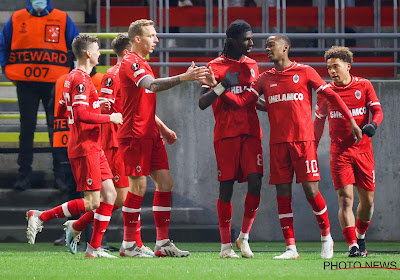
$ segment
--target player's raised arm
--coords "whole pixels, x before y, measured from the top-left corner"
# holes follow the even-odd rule
[[[205,79],[199,80],[204,84],[202,88],[201,94],[199,100],[199,107],[203,110],[210,106],[218,97],[228,89],[233,86],[239,84],[239,72],[232,73],[228,71],[225,75],[224,79],[219,84],[216,80],[211,66],[207,69],[210,71],[206,74]]]
[[[193,61],[192,64],[185,73],[171,77],[163,78],[158,78],[156,79],[150,76],[147,76],[140,81],[139,86],[147,89],[153,92],[157,92],[169,89],[173,87],[186,81],[191,81],[204,79],[206,74],[208,73],[208,69],[205,67],[197,67]]]

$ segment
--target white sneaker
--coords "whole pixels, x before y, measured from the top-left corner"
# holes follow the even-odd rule
[[[255,256],[250,248],[248,241],[248,239],[242,238],[238,238],[235,243],[236,247],[241,250],[242,257],[247,258],[252,258]]]
[[[27,233],[28,244],[34,244],[37,233],[42,231],[43,227],[43,222],[39,217],[42,213],[42,211],[34,210],[29,210],[26,214],[26,219],[28,223],[26,234]]]
[[[155,257],[155,255],[152,249],[144,245],[141,246],[143,247],[139,247],[142,251],[144,253],[153,257]]]
[[[327,236],[321,236],[321,241],[322,245],[321,252],[321,258],[326,259],[331,259],[333,256],[333,248],[334,242],[330,234]]]
[[[181,250],[176,247],[171,240],[167,241],[167,242],[160,246],[158,245],[155,246],[154,252],[155,256],[160,257],[186,257],[190,255],[190,252]]]
[[[117,258],[117,257],[110,254],[105,251],[108,251],[100,247],[96,249],[94,249],[88,242],[87,244],[87,248],[85,253],[85,257],[90,258]]]
[[[154,257],[150,255],[145,253],[142,249],[135,244],[133,246],[129,248],[124,248],[122,245],[120,248],[120,256],[125,257],[134,257],[145,258],[149,258]]]
[[[232,245],[229,246],[223,249],[221,247],[220,258],[239,258],[239,257],[234,251],[232,248]],[[224,244],[223,246],[225,246]]]
[[[189,6],[193,6],[193,2],[192,4],[191,0],[181,0],[179,1],[178,2],[178,6],[181,7]]]
[[[73,225],[76,220],[67,220],[63,225],[65,226],[64,229],[66,233],[66,239],[65,237],[66,245],[64,246],[67,246],[69,250],[72,254],[76,254],[77,252],[77,247],[78,243],[80,240],[81,232],[74,229],[73,226]]]
[[[275,256],[274,259],[299,259],[299,255],[295,246],[289,245],[284,253],[278,256]]]

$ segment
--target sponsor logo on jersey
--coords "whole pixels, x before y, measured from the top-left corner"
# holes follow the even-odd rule
[[[111,78],[107,78],[105,81],[105,86],[107,87],[111,87],[113,84],[113,79]]]
[[[367,108],[365,107],[360,107],[362,108],[357,108],[349,109],[350,114],[354,117],[355,116],[366,115],[367,113]],[[331,119],[338,118],[343,118],[343,115],[338,111],[330,111],[330,117]]]
[[[96,109],[100,107],[100,101],[94,101],[93,104],[93,108]]]
[[[154,92],[148,89],[145,89],[145,93],[154,93]]]
[[[269,104],[286,101],[301,101],[304,99],[304,95],[301,93],[288,93],[284,94],[280,94],[269,96],[268,99]]]
[[[88,178],[87,181],[88,185],[92,185],[93,181],[92,178]]]
[[[253,70],[251,67],[250,72],[253,78],[255,77],[255,73],[254,68]]]
[[[299,75],[297,74],[296,73],[293,77],[293,81],[294,83],[298,83],[299,81]]]
[[[355,92],[355,97],[359,100],[361,97],[361,91],[357,90]]]
[[[81,93],[85,92],[86,88],[84,84],[80,84],[77,86],[77,90],[80,94]]]
[[[230,88],[230,91],[235,94],[239,94],[246,90],[247,88],[247,86],[234,86]]]
[[[138,63],[133,63],[132,66],[131,65],[133,71],[137,71],[140,67],[140,64]]]
[[[271,89],[272,87],[276,87],[277,86],[276,82],[275,84],[270,84]]]

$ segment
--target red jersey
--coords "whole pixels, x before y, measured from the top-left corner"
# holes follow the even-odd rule
[[[124,57],[121,63],[119,75],[120,77],[120,82],[122,102],[122,106],[123,124],[118,131],[118,138],[155,138],[160,136],[155,122],[156,100],[156,93],[142,87],[138,86],[141,80],[147,76],[155,77],[150,66],[146,60],[133,52],[128,52]]]
[[[68,158],[74,158],[81,157],[93,154],[102,150],[101,145],[101,124],[91,124],[78,121],[74,118],[73,107],[82,106],[91,113],[101,114],[101,111],[97,92],[89,74],[79,69],[73,69],[68,75],[64,83],[64,90],[63,95],[66,103],[68,115],[68,122],[70,129],[70,133],[68,143]]]
[[[246,107],[236,108],[226,102],[221,98],[217,98],[212,104],[213,111],[216,123],[214,129],[214,142],[224,138],[235,137],[241,135],[249,135],[262,139],[262,134],[261,129],[255,107],[255,102],[248,105]],[[239,84],[228,89],[227,90],[235,94],[240,94],[248,88],[252,82],[256,80],[259,75],[258,65],[256,61],[246,56],[239,60],[230,59],[222,55],[208,63],[207,67],[211,66],[215,76],[216,81],[221,82],[224,78],[227,71],[232,72],[239,72]]]
[[[101,88],[99,96],[99,99],[103,99],[108,100],[111,104],[111,111],[107,114],[116,113],[120,113],[122,110],[122,104],[120,88],[120,81],[119,74],[120,64],[116,64],[116,65],[107,70],[101,82]],[[107,123],[102,125],[102,146],[104,150],[106,150],[114,147],[118,147],[117,132],[119,128],[117,124]]]
[[[299,141],[306,141],[315,140],[312,117],[312,89],[319,91],[326,83],[312,67],[293,62],[290,66],[280,71],[274,68],[263,73],[260,76],[252,85],[250,91],[254,92],[258,95],[264,94],[270,125],[270,144]]]
[[[359,143],[355,143],[354,139],[350,130],[350,124],[337,109],[334,105],[328,103],[324,97],[318,96],[315,115],[318,119],[328,117],[329,123],[329,132],[331,139],[331,153],[353,152],[362,153],[369,151],[372,151],[372,145],[371,138],[364,134],[362,139]],[[357,124],[360,128],[369,123],[370,109],[373,106],[380,106],[380,103],[377,97],[371,82],[365,79],[357,77],[353,77],[350,83],[344,86],[337,85],[333,82],[329,83],[334,91],[338,93],[348,107]]]

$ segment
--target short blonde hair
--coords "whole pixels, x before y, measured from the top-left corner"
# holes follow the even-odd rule
[[[340,59],[345,62],[352,64],[353,62],[353,53],[348,49],[350,48],[339,46],[333,46],[328,50],[326,51],[324,55],[325,61],[332,58],[336,58]]]
[[[148,26],[154,26],[154,22],[151,20],[143,19],[139,19],[141,20],[137,20],[131,23],[128,30],[128,37],[130,41],[133,41],[133,38],[136,36],[143,36],[143,27]]]

